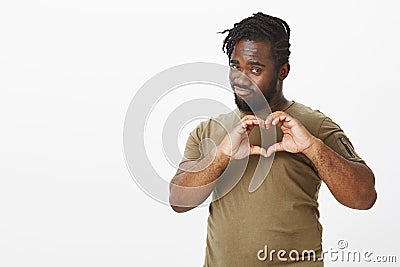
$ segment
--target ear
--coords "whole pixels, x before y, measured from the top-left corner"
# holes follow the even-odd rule
[[[283,64],[279,71],[279,80],[283,81],[288,75],[290,70],[290,64],[288,63],[284,63],[286,64]]]

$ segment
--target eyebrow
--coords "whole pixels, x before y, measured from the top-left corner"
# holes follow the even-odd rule
[[[248,65],[252,65],[266,67],[265,65],[258,61],[253,61],[249,60],[247,63]],[[230,63],[233,64],[239,64],[239,61],[237,60],[230,60]]]
[[[250,65],[253,65],[265,67],[265,65],[257,61],[250,61],[246,62]]]

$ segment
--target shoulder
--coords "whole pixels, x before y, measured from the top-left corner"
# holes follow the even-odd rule
[[[240,115],[236,109],[232,111],[227,113],[221,114],[215,117],[212,117],[203,121],[194,129],[192,133],[195,133],[200,140],[206,138],[224,133],[232,128],[232,126],[240,120]]]
[[[327,117],[325,114],[318,110],[305,105],[298,102],[294,102],[285,112],[289,114],[299,120],[314,120],[312,121],[319,120],[323,120]]]
[[[319,135],[319,131],[324,121],[328,118],[325,114],[318,110],[297,102],[294,102],[285,112],[287,113],[302,123],[313,135],[317,136]]]

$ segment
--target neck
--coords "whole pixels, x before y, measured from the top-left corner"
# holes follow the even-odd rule
[[[292,101],[287,100],[283,95],[282,93],[279,97],[273,99],[269,104],[270,104],[270,108],[272,112],[279,111],[281,111],[285,109],[290,106],[291,103],[292,105]]]
[[[258,117],[263,118],[265,118],[271,113],[269,112],[282,111],[289,107],[293,102],[288,100],[287,100],[282,94],[280,98],[274,98],[275,101],[271,101],[269,104],[269,108],[263,109],[256,112],[254,114],[255,115]],[[253,113],[249,113],[241,112],[248,115],[252,115]]]
[[[279,79],[276,85],[276,93],[269,101],[270,108],[271,112],[280,111],[284,110],[292,104],[292,101],[289,101],[284,97],[282,88],[283,84]]]

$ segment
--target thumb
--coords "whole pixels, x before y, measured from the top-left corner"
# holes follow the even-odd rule
[[[282,145],[282,142],[277,142],[279,143],[276,143],[270,146],[267,150],[267,157],[269,157],[274,153],[280,151],[285,151]]]
[[[250,151],[249,154],[252,155],[261,155],[265,157],[267,157],[267,152],[264,147],[263,149],[262,147],[258,146],[251,145],[250,147]]]

